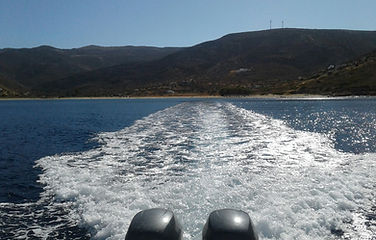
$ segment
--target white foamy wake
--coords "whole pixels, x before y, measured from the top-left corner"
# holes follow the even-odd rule
[[[228,208],[241,209],[249,213],[254,222],[261,239],[335,239],[339,232],[346,239],[370,239],[376,232],[371,226],[365,227],[365,214],[374,205],[376,173],[375,154],[355,155],[336,151],[331,141],[322,134],[299,131],[290,128],[283,122],[221,102],[182,103],[137,121],[131,126],[120,131],[98,134],[98,141],[102,142],[101,147],[86,152],[46,157],[37,161],[37,165],[44,171],[39,180],[45,185],[43,197],[47,198],[53,196],[56,202],[69,203],[69,219],[89,229],[94,239],[123,239],[132,218],[138,211],[148,208],[161,207],[173,210],[184,227],[184,239],[200,239],[202,228],[209,213],[215,209]]]

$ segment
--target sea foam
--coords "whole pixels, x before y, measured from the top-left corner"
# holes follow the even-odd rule
[[[228,208],[241,209],[249,213],[261,239],[335,239],[341,237],[347,239],[371,239],[376,233],[374,225],[367,224],[366,216],[374,205],[376,173],[375,154],[358,155],[340,152],[335,149],[332,141],[322,134],[294,130],[281,121],[222,102],[197,102],[180,104],[155,113],[137,121],[131,126],[119,131],[98,134],[96,138],[101,146],[86,152],[50,156],[37,160],[37,166],[43,169],[39,180],[45,187],[41,198],[52,199],[52,205],[64,205],[70,222],[87,229],[93,239],[124,239],[127,229],[132,218],[138,211],[154,207],[163,207],[173,210],[183,225],[185,239],[201,239],[201,231],[209,213],[215,209]]]

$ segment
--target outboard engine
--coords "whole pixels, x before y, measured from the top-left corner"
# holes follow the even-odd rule
[[[181,240],[182,236],[182,232],[181,227],[177,221],[172,211],[170,211],[165,209],[157,208],[142,211],[136,214],[132,220],[125,238],[125,240]]]
[[[182,230],[180,225],[174,215],[172,211],[160,208],[155,208],[142,211],[136,214],[132,220],[125,238],[125,240],[182,240]],[[258,240],[258,237],[254,230],[253,224],[248,214],[240,210],[228,209],[220,209],[212,212],[209,216],[203,230],[202,235],[202,240]]]
[[[209,216],[203,230],[202,235],[202,240],[258,240],[258,237],[254,230],[253,224],[248,214],[245,212],[239,210],[229,209],[220,209],[212,212]]]

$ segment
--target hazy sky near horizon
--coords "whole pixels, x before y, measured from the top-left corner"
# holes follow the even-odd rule
[[[0,0],[0,48],[11,48],[32,47],[43,45],[49,45],[61,48],[74,48],[92,44],[106,46],[142,45],[155,46],[191,46],[204,41],[213,40],[229,33],[260,30],[269,28],[269,21],[272,20],[272,28],[280,28],[283,20],[285,27],[296,28],[311,28],[367,30],[376,30],[376,0],[279,0],[152,0]]]

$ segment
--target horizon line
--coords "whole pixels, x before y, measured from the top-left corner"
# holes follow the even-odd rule
[[[266,31],[264,32],[279,30],[318,30],[341,31],[345,31],[368,32],[375,32],[376,30],[362,29],[337,28],[312,28],[290,27],[277,27],[269,29],[270,28],[256,30],[244,31],[229,33],[220,36],[214,39],[208,40],[203,41],[192,45],[182,46],[169,46],[147,45],[140,44],[140,45],[135,44],[121,45],[94,44],[83,45],[78,47],[58,47],[53,45],[45,44],[36,45],[31,47],[4,47],[0,48],[0,50],[7,50],[12,49],[16,50],[27,49],[33,49],[37,48],[46,47],[63,50],[69,50],[85,48],[89,47],[106,48],[115,48],[132,47],[136,47],[143,48],[141,47],[150,48],[187,48],[191,47],[207,42],[217,40],[226,36],[237,34],[256,32],[261,32]]]

